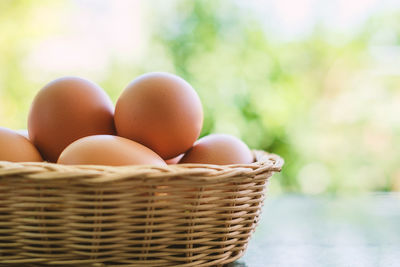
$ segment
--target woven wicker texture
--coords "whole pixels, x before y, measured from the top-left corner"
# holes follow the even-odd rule
[[[198,164],[170,165],[166,167],[142,166],[117,167],[99,166],[68,166],[46,163],[20,163],[0,162],[0,265],[38,265],[119,266],[217,266],[231,262],[241,257],[257,224],[265,193],[267,180],[275,172],[280,171],[284,161],[278,156],[260,151],[254,151],[256,162],[251,164],[222,166]]]

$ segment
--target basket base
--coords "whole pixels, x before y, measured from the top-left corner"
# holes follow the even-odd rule
[[[83,266],[94,267],[137,267],[141,266],[156,267],[165,267],[169,266],[184,267],[196,266],[203,267],[210,266],[221,267],[225,266],[228,267],[233,265],[229,264],[241,258],[244,254],[245,250],[244,250],[231,257],[217,259],[212,261],[206,261],[201,259],[191,262],[184,263],[180,262],[172,262],[157,263],[150,261],[140,261],[128,263],[124,263],[110,262],[104,263],[97,259],[80,260],[70,261],[72,260],[62,261],[58,260],[54,261],[50,261],[47,259],[20,259],[0,260],[0,266],[6,266],[15,267],[19,266],[34,267],[53,266],[62,267]]]

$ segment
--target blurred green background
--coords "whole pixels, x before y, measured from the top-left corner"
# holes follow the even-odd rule
[[[114,102],[127,83],[142,73],[152,71],[168,71],[181,76],[194,86],[201,97],[205,111],[205,122],[202,135],[214,132],[230,133],[243,139],[250,147],[270,151],[282,155],[286,162],[283,172],[275,176],[270,182],[270,193],[278,193],[292,191],[310,194],[329,193],[354,193],[372,191],[400,191],[400,21],[400,1],[363,0],[355,1],[336,0],[266,1],[161,1],[107,1],[103,0],[69,1],[50,0],[36,1],[2,0],[0,4],[0,126],[16,129],[26,128],[29,106],[36,92],[48,82],[61,76],[74,75],[85,77],[101,85],[109,94]]]

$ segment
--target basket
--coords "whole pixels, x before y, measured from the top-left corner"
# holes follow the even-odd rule
[[[268,178],[274,173],[281,170],[283,161],[279,156],[260,151],[254,151],[256,161],[250,164],[221,166],[204,164],[193,164],[171,165],[165,167],[147,166],[125,166],[121,167],[99,166],[69,166],[46,163],[22,163],[0,162],[0,265],[7,266],[56,265],[95,266],[214,266],[226,264],[241,257],[258,222]]]

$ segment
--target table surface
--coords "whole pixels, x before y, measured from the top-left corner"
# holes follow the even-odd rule
[[[304,266],[351,267],[400,266],[400,194],[390,193],[377,193],[365,195],[336,197],[330,196],[313,196],[285,195],[267,198],[264,205],[261,220],[251,240],[246,253],[241,259],[232,264],[228,267],[294,266],[299,267]]]

